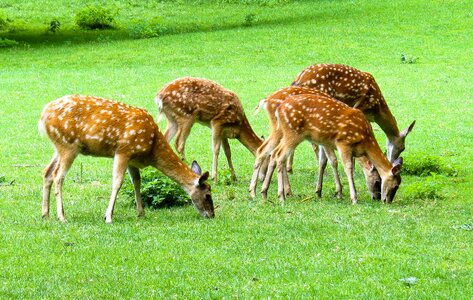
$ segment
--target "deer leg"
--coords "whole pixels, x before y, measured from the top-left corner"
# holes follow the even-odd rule
[[[58,164],[58,156],[57,152],[56,152],[47,167],[44,169],[43,174],[43,190],[42,213],[42,217],[45,218],[49,218],[50,198],[50,194],[52,183],[53,185],[54,178],[53,174],[54,174],[57,168]]]
[[[178,125],[176,121],[174,119],[168,118],[167,120],[167,124],[164,135],[166,139],[167,142],[169,143],[176,134],[178,130]]]
[[[125,170],[127,169],[128,160],[129,160],[127,156],[122,154],[116,154],[114,158],[113,171],[113,176],[112,191],[108,207],[105,214],[105,223],[112,223],[112,217],[116,199],[118,194],[119,189],[120,189],[123,182]]]
[[[256,197],[256,189],[258,176],[263,183],[267,174],[268,167],[270,160],[269,152],[273,149],[272,136],[271,136],[266,140],[265,140],[261,146],[257,149],[256,156],[253,173],[252,178],[250,184],[249,191],[252,198]]]
[[[357,198],[356,189],[353,176],[354,174],[354,159],[352,155],[351,149],[348,148],[346,149],[339,147],[339,152],[343,162],[344,170],[347,176],[350,190],[350,197],[352,201],[352,205],[357,203]]]
[[[138,217],[142,217],[144,216],[144,212],[143,203],[140,190],[141,180],[140,172],[138,168],[130,166],[128,166],[128,172],[130,177],[133,184],[136,206]]]
[[[288,156],[288,158],[286,162],[286,169],[288,173],[293,173],[293,166],[294,156],[294,152],[292,153]]]
[[[228,165],[230,169],[233,183],[234,182],[238,181],[237,180],[236,174],[234,168],[231,157],[231,151],[229,143],[227,138],[222,138],[222,145],[225,155],[227,159]]]
[[[221,126],[212,126],[213,156],[212,169],[212,173],[211,175],[214,182],[217,183],[218,179],[217,177],[218,159],[220,149],[222,142],[222,131],[220,127]]]
[[[59,151],[58,149],[59,156],[58,165],[56,170],[58,171],[54,175],[55,189],[57,212],[57,216],[60,221],[65,222],[62,194],[62,186],[67,172],[70,168],[77,154],[73,151],[69,150]]]
[[[342,197],[342,187],[340,177],[338,170],[338,163],[336,155],[333,149],[329,148],[321,147],[322,152],[326,152],[325,153],[329,160],[333,171],[333,175],[336,187],[336,197],[339,199],[343,198]]]
[[[325,170],[327,163],[327,157],[326,155],[323,147],[318,148],[319,166],[319,171],[316,188],[316,193],[319,198],[322,196],[322,192],[323,178]]]
[[[274,160],[272,156],[269,158],[269,162],[267,172],[263,183],[261,189],[261,193],[264,200],[268,199],[267,198],[267,191],[269,188],[273,173],[276,165],[276,161]]]
[[[180,155],[182,160],[185,160],[185,144],[188,137],[190,133],[190,131],[194,123],[193,119],[189,120],[182,119],[178,122],[179,126],[175,142],[175,146],[177,151]]]

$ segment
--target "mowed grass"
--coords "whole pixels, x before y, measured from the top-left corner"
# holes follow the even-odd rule
[[[471,88],[473,29],[472,3],[466,1],[316,1],[241,5],[235,4],[188,3],[112,2],[119,9],[118,29],[101,32],[83,32],[75,28],[71,19],[80,2],[50,2],[53,13],[46,13],[43,2],[18,3],[3,0],[1,8],[14,19],[30,20],[24,30],[7,37],[20,40],[20,46],[0,51],[0,298],[306,298],[413,298],[470,299],[473,295],[473,261],[472,164],[473,114]],[[376,78],[402,130],[416,118],[417,124],[408,139],[404,156],[406,164],[422,164],[428,155],[456,174],[441,171],[429,176],[405,175],[394,204],[384,205],[370,200],[360,169],[356,175],[360,204],[351,206],[343,170],[344,200],[335,200],[331,172],[327,172],[323,198],[314,198],[317,165],[310,147],[306,142],[296,150],[295,171],[291,178],[294,194],[282,208],[277,202],[275,179],[269,192],[271,202],[262,203],[261,198],[250,199],[247,191],[254,159],[244,147],[236,142],[231,143],[239,182],[231,185],[224,183],[228,170],[222,153],[220,159],[221,182],[212,186],[217,218],[209,220],[202,219],[192,206],[146,211],[146,218],[138,219],[130,199],[123,192],[119,196],[112,225],[104,224],[103,217],[110,193],[112,163],[110,159],[79,157],[68,174],[64,188],[66,225],[55,220],[55,202],[52,198],[51,220],[41,220],[42,170],[52,156],[53,148],[48,140],[38,135],[36,127],[42,107],[48,102],[66,94],[77,93],[108,97],[145,108],[155,116],[154,94],[167,82],[181,76],[197,76],[211,79],[238,93],[256,133],[267,136],[269,128],[264,111],[255,116],[251,114],[258,101],[279,88],[290,84],[297,74],[308,65],[321,62],[344,63],[372,73]],[[210,170],[212,160],[210,130],[196,124],[187,143],[187,158],[198,160],[205,170]],[[183,31],[152,39],[136,40],[129,37],[129,24],[157,17]],[[52,17],[58,17],[65,26],[55,35],[44,35],[44,29]],[[401,53],[419,57],[415,64],[400,64]],[[384,133],[374,124],[380,146],[385,147]],[[249,13],[256,16],[252,26],[241,26]],[[434,193],[429,197],[420,197],[423,189]]]

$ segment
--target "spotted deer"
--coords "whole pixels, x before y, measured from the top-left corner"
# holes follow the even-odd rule
[[[260,102],[258,109],[263,105],[268,113],[271,129],[271,133],[269,136],[257,150],[253,175],[250,184],[249,190],[252,197],[256,197],[256,189],[258,176],[260,171],[266,160],[270,159],[271,152],[275,149],[281,139],[283,134],[277,123],[276,112],[277,108],[290,96],[303,94],[318,95],[329,97],[327,94],[318,90],[305,87],[291,86],[280,89]],[[373,199],[379,199],[380,195],[380,186],[381,180],[378,173],[364,157],[357,158],[363,168],[368,189]],[[316,153],[319,152],[319,172],[316,190],[317,195],[321,198],[324,169],[327,163],[327,157],[323,148],[318,149],[317,144],[312,144]],[[329,150],[329,158],[334,174],[334,178],[336,186],[337,197],[341,199],[342,193],[342,188],[337,167],[338,165],[336,156]],[[273,174],[266,174],[265,178],[264,187],[268,187]],[[265,199],[267,195],[267,188],[260,191]],[[288,163],[286,169],[288,172],[292,165]],[[293,155],[289,155],[288,162],[289,162]],[[288,189],[286,195],[291,193]]]
[[[226,89],[213,81],[201,78],[183,77],[170,82],[163,87],[157,94],[155,100],[160,116],[164,114],[167,119],[167,125],[164,136],[169,143],[176,134],[175,147],[178,153],[185,159],[184,151],[186,140],[194,123],[198,122],[211,128],[212,132],[213,152],[212,179],[217,182],[217,170],[219,151],[222,146],[227,159],[233,181],[237,180],[231,157],[231,152],[228,138],[237,138],[254,156],[263,139],[257,136],[251,127],[245,114],[241,103],[236,94]]]
[[[191,169],[183,163],[172,150],[152,118],[145,110],[125,104],[102,98],[91,96],[68,95],[51,102],[44,107],[38,126],[40,131],[48,136],[55,148],[55,152],[50,163],[44,170],[42,215],[45,219],[49,217],[50,192],[53,181],[55,186],[58,220],[65,221],[63,206],[62,189],[63,181],[75,158],[80,154],[102,157],[114,157],[112,191],[108,207],[105,214],[105,222],[111,223],[116,198],[123,181],[125,171],[127,168],[133,183],[138,215],[143,217],[144,211],[140,191],[141,182],[139,169],[148,166],[153,166],[181,185],[189,195],[196,208],[203,217],[210,218],[214,217],[214,209],[211,194],[210,185],[206,182],[209,172],[202,173],[198,164],[194,162]]]
[[[371,126],[361,111],[350,107],[330,97],[321,95],[304,95],[289,96],[278,108],[276,114],[280,128],[283,134],[280,142],[273,152],[273,159],[269,165],[268,172],[272,171],[277,164],[278,176],[278,196],[284,202],[286,191],[290,186],[286,172],[286,159],[303,140],[308,140],[313,143],[322,145],[327,152],[328,156],[334,155],[333,149],[337,149],[343,162],[344,170],[348,178],[351,199],[353,204],[357,204],[357,196],[353,178],[354,165],[353,157],[364,157],[372,163],[381,176],[381,199],[386,203],[391,203],[401,182],[400,174],[402,163],[402,157],[398,158],[393,164],[384,156],[374,136]]]
[[[361,71],[345,65],[335,64],[317,64],[308,67],[301,72],[296,78],[292,85],[314,88],[327,93],[334,98],[362,111],[370,122],[376,122],[387,136],[387,157],[391,163],[397,159],[405,148],[405,140],[407,136],[412,130],[415,124],[415,120],[404,130],[400,132],[395,118],[392,114],[382,94],[380,89],[373,76],[369,73]]]

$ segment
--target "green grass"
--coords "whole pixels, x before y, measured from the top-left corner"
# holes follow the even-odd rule
[[[468,1],[261,1],[251,4],[240,4],[236,1],[157,2],[123,1],[106,2],[118,10],[116,30],[83,32],[73,24],[74,12],[83,6],[80,1],[21,2],[5,0],[0,2],[0,8],[24,29],[0,35],[20,42],[19,46],[0,50],[0,298],[67,298],[367,298],[471,299],[473,287],[473,231],[472,164],[473,114],[471,88],[473,29],[472,4]],[[348,195],[348,185],[343,177],[345,199],[335,200],[331,171],[327,176],[322,199],[313,198],[317,167],[310,146],[304,143],[297,149],[291,182],[295,196],[287,199],[285,207],[250,199],[247,190],[253,163],[252,155],[234,140],[231,144],[239,182],[229,186],[223,183],[212,186],[217,218],[203,220],[192,206],[146,211],[145,219],[137,219],[130,199],[122,192],[119,197],[112,226],[104,224],[103,217],[110,193],[112,160],[79,156],[68,175],[64,189],[66,225],[55,220],[55,200],[51,206],[52,220],[41,220],[41,172],[53,153],[51,143],[38,135],[36,127],[41,109],[48,102],[65,94],[78,93],[108,97],[143,107],[155,115],[154,94],[167,82],[181,76],[198,76],[215,80],[238,94],[257,134],[269,135],[265,113],[253,116],[252,111],[260,99],[291,82],[304,67],[319,62],[344,63],[372,73],[377,80],[401,128],[406,128],[414,118],[417,123],[407,142],[404,160],[411,168],[429,169],[426,157],[444,166],[435,176],[406,175],[393,205],[384,205],[370,200],[360,170],[355,174],[360,204],[351,206]],[[206,171],[211,167],[211,140],[208,128],[195,125],[187,144],[187,159],[197,159]],[[154,39],[134,39],[130,33],[131,24],[155,20],[171,26],[174,31]],[[51,18],[57,18],[62,24],[58,34],[44,33]],[[402,53],[418,58],[414,64],[401,64]],[[381,130],[374,125],[379,142],[384,148],[385,138]],[[271,201],[276,202],[276,184],[274,180],[269,193]],[[248,14],[256,15],[252,26],[243,26]],[[443,197],[418,197],[424,189]],[[220,173],[225,172],[226,163],[222,153]]]

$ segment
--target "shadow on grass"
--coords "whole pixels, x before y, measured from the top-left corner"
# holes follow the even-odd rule
[[[167,24],[153,24],[147,21],[137,22],[127,27],[113,29],[97,30],[82,30],[78,28],[65,28],[56,33],[47,32],[46,29],[31,28],[10,32],[0,33],[0,38],[4,38],[16,41],[23,45],[35,46],[48,45],[80,44],[84,43],[97,42],[97,43],[115,41],[154,38],[164,36],[194,33],[205,32],[214,32],[239,29],[247,29],[265,27],[290,25],[299,23],[312,22],[315,20],[324,20],[323,16],[314,13],[310,14],[305,14],[281,18],[265,19],[261,18],[253,19],[246,18],[240,22],[218,23],[211,24],[199,23]],[[136,26],[141,26],[144,30],[148,30],[148,35],[144,34],[136,33]]]

